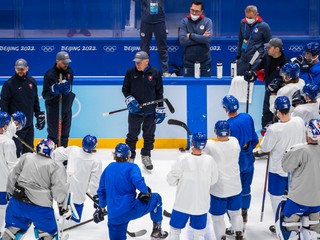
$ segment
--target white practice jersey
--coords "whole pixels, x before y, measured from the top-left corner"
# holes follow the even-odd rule
[[[210,186],[216,183],[218,179],[218,169],[215,160],[207,154],[203,153],[198,156],[191,153],[185,153],[179,157],[177,161],[173,165],[171,170],[167,176],[167,182],[172,186],[177,186],[175,202],[173,206],[174,210],[193,215],[201,215],[208,212],[210,205]]]
[[[281,96],[286,96],[290,99],[290,105],[292,101],[292,96],[294,92],[300,89],[302,89],[305,84],[304,80],[300,79],[299,80],[297,83],[291,83],[287,84],[283,87],[278,90],[277,95],[271,95],[270,98],[269,102],[270,104],[270,110],[273,114],[275,111],[274,104],[276,97]],[[291,105],[290,111],[293,111],[293,107]]]
[[[219,171],[219,177],[217,183],[212,186],[210,192],[214,196],[222,198],[230,197],[239,194],[242,190],[241,182],[240,177],[239,162],[238,164],[240,151],[241,151],[238,140],[234,137],[229,137],[229,141],[218,141],[208,140],[204,151],[215,158]]]
[[[320,118],[319,109],[319,102],[315,102],[317,103],[313,103],[301,104],[294,108],[292,115],[293,116],[301,117],[305,123],[307,123],[312,119],[318,119]]]
[[[281,164],[281,160],[286,150],[295,145],[301,143],[305,143],[306,139],[306,131],[305,126],[303,120],[299,117],[292,117],[289,121],[284,123],[280,122],[275,123],[269,126],[262,140],[260,147],[263,152],[270,152],[269,172],[277,174],[285,177],[289,175],[283,171]]]
[[[0,134],[0,174],[1,178],[0,185],[0,192],[6,192],[7,181],[9,173],[17,163],[18,161],[16,154],[16,147],[14,141],[10,138],[9,138],[7,134]]]
[[[58,161],[68,160],[67,169],[67,173],[68,181],[70,184],[70,190],[73,194],[73,202],[77,204],[82,204],[86,199],[86,193],[88,192],[92,195],[96,194],[102,170],[102,164],[101,160],[97,159],[94,153],[87,153],[81,148],[77,146],[71,146],[66,148],[62,147],[57,148],[53,153],[52,158]]]

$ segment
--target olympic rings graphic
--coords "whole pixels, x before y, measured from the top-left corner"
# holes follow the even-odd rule
[[[232,52],[236,52],[237,50],[237,46],[235,45],[229,45],[228,48],[229,51]]]
[[[303,50],[303,46],[301,45],[290,45],[290,46],[288,50],[294,52],[301,52]]]
[[[169,45],[168,48],[168,52],[177,52],[179,50],[179,46],[175,45]]]
[[[103,47],[104,51],[109,52],[115,52],[117,49],[117,47],[113,45],[114,46],[107,45],[109,46],[105,46]]]
[[[47,46],[43,45],[41,48],[42,51],[45,52],[51,52],[55,50],[55,47],[53,46]]]

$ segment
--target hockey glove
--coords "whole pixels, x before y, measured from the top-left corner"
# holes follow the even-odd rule
[[[138,195],[138,199],[143,202],[147,202],[151,200],[152,198],[152,193],[150,188],[148,186],[148,191],[149,192],[145,193],[140,192]]]
[[[51,93],[55,96],[59,95],[60,94],[60,90],[59,83],[55,83],[57,84],[53,84],[51,87]]]
[[[303,55],[299,55],[293,62],[297,63],[299,65],[301,72],[308,72],[311,66],[311,63],[308,62]]]
[[[70,93],[71,89],[70,83],[66,80],[64,80],[60,83],[59,84],[59,89],[60,93],[66,95]]]
[[[130,113],[133,114],[140,112],[139,104],[138,102],[133,96],[129,95],[130,96],[126,97],[125,102]]]
[[[35,114],[35,116],[37,121],[35,125],[35,126],[38,130],[42,130],[45,126],[45,113],[42,111],[41,111]]]
[[[157,107],[155,111],[156,112],[155,115],[155,123],[158,124],[162,123],[166,116],[166,108],[164,107]]]
[[[286,85],[285,84],[282,78],[277,78],[273,79],[269,85],[268,84],[267,91],[271,94],[276,94],[280,88],[281,88]]]
[[[293,107],[296,107],[297,104],[305,104],[306,102],[305,98],[301,95],[301,90],[299,90],[301,89],[297,90],[293,93],[292,98],[292,99],[291,103]]]
[[[257,79],[257,75],[255,71],[245,71],[244,76],[244,80],[248,82],[253,82]]]
[[[95,213],[94,211],[93,218],[95,223],[98,223],[104,220],[104,216],[105,214],[103,210],[101,209],[103,208],[98,207],[97,209],[96,207]]]
[[[72,217],[72,212],[69,206],[69,204],[66,209],[64,208],[63,208],[62,204],[58,204],[59,214],[59,215],[68,220]]]
[[[98,195],[94,195],[93,198],[93,202],[94,202],[93,206],[95,209],[99,207],[99,196]]]

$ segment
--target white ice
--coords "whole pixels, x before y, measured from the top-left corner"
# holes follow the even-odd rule
[[[263,222],[260,222],[260,218],[265,175],[266,165],[266,160],[257,160],[255,163],[255,170],[252,187],[252,199],[248,217],[248,221],[244,235],[246,240],[269,240],[277,238],[267,229],[273,222],[273,215],[270,202],[269,195],[266,196]],[[147,184],[151,188],[153,192],[157,192],[161,194],[163,201],[163,209],[171,212],[175,197],[175,192],[176,188],[168,185],[166,181],[166,175],[170,170],[173,163],[181,153],[179,150],[167,149],[157,150],[152,151],[152,160],[154,167],[152,173],[148,173],[142,166],[139,151],[137,153],[136,162],[139,166]],[[98,224],[92,222],[76,228],[67,232],[70,240],[105,240],[109,239],[108,235],[107,220],[103,221]],[[152,222],[148,214],[142,218],[129,222],[128,231],[133,232],[143,229],[148,230],[144,236],[132,238],[128,235],[126,239],[149,240],[152,228]],[[98,149],[97,156],[102,160],[104,167],[112,161],[112,149]],[[83,211],[82,222],[91,218],[94,211],[92,201],[87,198]],[[181,234],[181,240],[187,240],[192,239],[186,227]],[[35,239],[32,228],[25,235],[24,240],[30,240]],[[169,231],[169,218],[164,217],[162,225],[164,230]],[[212,226],[209,226],[207,240],[215,240],[212,228]],[[229,223],[226,218],[227,227]]]

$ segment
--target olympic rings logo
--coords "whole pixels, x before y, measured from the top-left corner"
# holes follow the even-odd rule
[[[229,45],[228,48],[229,51],[232,52],[237,52],[237,46],[235,45]]]
[[[117,47],[113,45],[114,46],[107,45],[109,46],[105,46],[103,47],[104,51],[109,52],[115,52],[117,49]]]
[[[177,52],[179,50],[179,46],[175,45],[169,45],[168,48],[168,52]]]
[[[55,50],[55,47],[53,46],[47,46],[43,45],[41,48],[42,51],[45,52],[51,52]]]
[[[294,52],[301,52],[303,50],[303,46],[301,45],[290,45],[290,46],[288,50]]]

